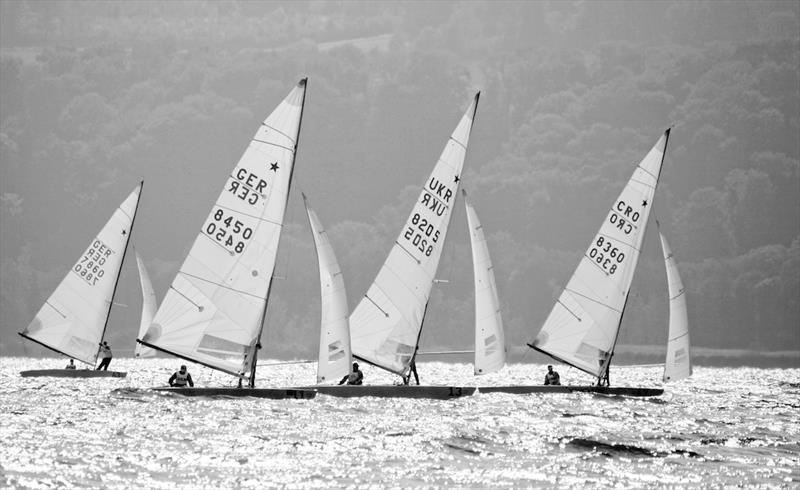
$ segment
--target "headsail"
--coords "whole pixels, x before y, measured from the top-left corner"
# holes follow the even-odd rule
[[[321,224],[317,215],[308,205],[305,195],[303,197],[315,243],[319,265],[321,297],[321,315],[319,357],[317,373],[317,383],[338,379],[350,373],[352,369],[352,356],[350,344],[349,317],[345,286],[342,273],[327,234]]]
[[[473,206],[467,200],[466,192],[462,191],[464,195],[472,250],[475,293],[475,339],[474,374],[478,375],[490,373],[499,370],[506,364],[506,350],[501,312],[497,292],[494,273],[484,232]]]
[[[612,206],[607,216],[533,343],[532,347],[599,378],[606,373],[617,340],[621,319],[639,256],[666,148],[669,133],[668,129],[637,167],[628,183]]]
[[[143,337],[153,320],[157,307],[156,295],[145,266],[144,262],[138,252],[134,249],[140,280],[142,292],[142,310],[140,322],[139,337]],[[136,343],[134,354],[136,358],[154,357],[156,351],[139,343]]]
[[[233,169],[156,314],[152,325],[139,341],[146,345],[171,354],[253,381],[251,372],[258,347],[265,309],[274,269],[289,191],[306,89],[304,78],[263,122],[239,161]]]
[[[123,260],[132,229],[143,184],[141,182],[117,209],[44,304],[30,324],[20,335],[55,351],[94,366],[99,350],[99,344],[103,338]]]
[[[666,360],[663,378],[663,382],[676,381],[687,377],[692,374],[690,354],[690,343],[685,292],[674,257],[666,239],[663,234],[659,233],[667,272],[670,311]]]
[[[354,356],[399,375],[407,374],[416,348],[426,307],[439,262],[459,184],[471,129],[479,98],[478,93],[452,134],[430,176],[424,184],[421,193],[379,273],[365,296],[350,317],[351,339]]]

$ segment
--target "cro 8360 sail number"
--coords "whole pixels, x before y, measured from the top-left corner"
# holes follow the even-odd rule
[[[618,248],[613,246],[610,240],[600,236],[592,247],[588,253],[588,257],[596,262],[596,263],[610,274],[614,274],[620,264],[624,261],[625,255],[622,251],[621,253]]]
[[[214,221],[207,223],[204,233],[229,249],[231,249],[237,253],[241,253],[244,249],[246,241],[251,237],[253,232],[251,228],[246,226],[240,221],[235,219],[231,216],[225,216],[223,209],[218,209],[213,215]]]

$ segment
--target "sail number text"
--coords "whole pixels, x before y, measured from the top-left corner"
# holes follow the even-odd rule
[[[433,244],[438,242],[440,232],[425,218],[421,217],[419,213],[416,213],[412,216],[411,223],[402,236],[411,243],[416,248],[427,256],[430,256],[433,250]]]
[[[255,174],[243,168],[239,168],[234,175],[236,180],[231,179],[228,190],[232,194],[238,198],[252,205],[257,204],[260,196],[263,196],[267,183],[266,181]]]
[[[623,231],[627,235],[631,233],[634,229],[634,224],[637,223],[640,217],[640,213],[634,210],[631,206],[626,204],[625,201],[620,200],[612,210],[612,212],[609,217],[609,222],[618,229]]]
[[[610,274],[614,274],[619,266],[625,259],[625,254],[616,247],[614,247],[611,241],[601,235],[589,250],[588,257],[596,262],[601,267]]]
[[[213,220],[207,224],[204,230],[205,234],[227,248],[237,253],[241,253],[244,249],[246,241],[252,237],[253,230],[240,221],[235,219],[231,216],[226,216],[222,209],[217,209],[213,216]]]
[[[104,266],[109,257],[115,252],[100,240],[96,239],[90,246],[85,253],[74,266],[73,271],[80,277],[89,284],[93,286],[105,275]]]

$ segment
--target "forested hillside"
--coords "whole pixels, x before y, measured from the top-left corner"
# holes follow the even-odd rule
[[[800,351],[800,4],[794,1],[674,2],[256,2],[252,1],[111,2],[2,0],[0,4],[0,355],[44,352],[17,337],[102,224],[141,178],[146,182],[132,242],[148,264],[158,297],[162,298],[226,178],[260,123],[301,77],[308,77],[308,90],[291,197],[264,338],[266,356],[312,356],[318,344],[319,290],[316,259],[299,192],[304,191],[328,230],[344,273],[351,307],[357,303],[371,283],[447,139],[476,90],[482,92],[462,180],[483,223],[494,263],[509,347],[531,342],[621,188],[665,128],[673,127],[651,224],[623,322],[621,344],[664,345],[668,313],[665,270],[653,217],[672,244],[686,288],[693,346],[711,348]],[[472,269],[463,202],[458,202],[439,273],[422,333],[423,348],[470,349],[473,318]],[[126,260],[116,305],[109,329],[112,345],[132,350],[139,320],[140,294],[133,255]]]

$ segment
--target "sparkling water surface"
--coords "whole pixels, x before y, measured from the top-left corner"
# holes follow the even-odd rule
[[[174,359],[114,359],[110,368],[129,372],[126,379],[21,378],[19,370],[61,368],[66,362],[60,359],[0,358],[0,487],[23,488],[371,488],[543,488],[721,488],[726,487],[799,488],[800,479],[800,369],[698,368],[690,379],[667,385],[663,397],[641,398],[579,394],[483,394],[445,401],[412,399],[340,398],[319,395],[313,400],[270,400],[246,398],[190,398],[152,392],[147,388],[163,385],[182,362]],[[514,364],[497,373],[474,378],[470,365],[422,362],[417,365],[424,384],[463,386],[541,383],[546,369],[542,364]],[[260,387],[308,385],[315,379],[315,364],[260,366]],[[617,367],[611,379],[616,386],[660,387],[660,367]],[[233,382],[229,376],[189,363],[196,386],[231,386]],[[366,383],[392,383],[395,378],[374,368],[365,367]],[[575,370],[559,367],[563,382],[588,384],[591,379]]]

